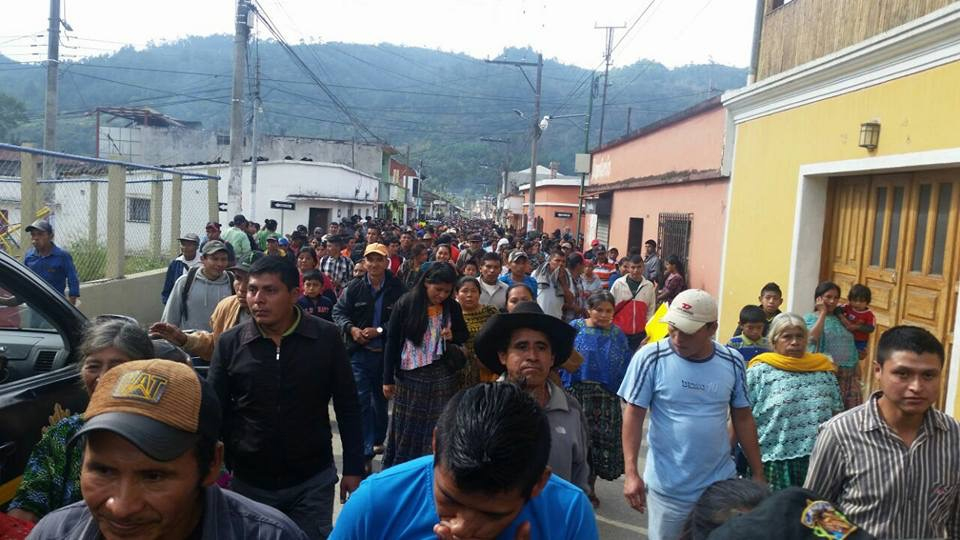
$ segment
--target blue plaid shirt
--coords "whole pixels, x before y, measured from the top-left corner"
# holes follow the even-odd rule
[[[25,253],[24,264],[48,283],[56,290],[61,293],[69,286],[69,297],[79,297],[79,279],[71,255],[66,251],[55,245],[47,256],[42,256],[37,253],[35,248],[31,248]]]

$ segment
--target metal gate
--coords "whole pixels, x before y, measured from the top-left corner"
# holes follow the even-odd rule
[[[689,213],[659,213],[658,239],[661,260],[665,263],[668,256],[676,255],[683,264],[685,281],[690,284],[689,267],[689,248],[693,214]]]

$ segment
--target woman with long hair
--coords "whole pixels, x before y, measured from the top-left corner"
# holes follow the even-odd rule
[[[451,264],[435,264],[428,269],[414,288],[399,299],[393,310],[387,331],[384,360],[384,394],[387,399],[395,399],[383,462],[384,469],[431,453],[433,429],[447,401],[457,392],[459,385],[458,372],[450,368],[442,359],[445,350],[452,345],[460,345],[467,340],[469,333],[460,307],[451,295],[458,277]]]
[[[687,289],[684,277],[684,267],[682,262],[677,255],[669,255],[666,261],[666,269],[667,275],[664,281],[663,287],[658,294],[657,299],[658,302],[665,302],[669,304],[679,293]]]
[[[457,281],[456,288],[456,300],[460,304],[469,334],[468,338],[464,345],[464,349],[467,359],[467,364],[461,372],[460,389],[467,388],[481,382],[494,382],[499,376],[483,366],[475,356],[473,340],[475,335],[488,320],[500,311],[494,306],[480,304],[480,283],[476,277],[464,276]]]
[[[8,513],[13,517],[33,522],[37,521],[49,512],[81,500],[79,479],[82,460],[82,445],[76,445],[69,454],[66,445],[84,424],[83,414],[79,413],[62,419],[46,431],[31,453],[18,489],[8,508]],[[79,350],[81,360],[78,365],[82,384],[88,395],[92,395],[101,376],[112,367],[132,360],[149,359],[155,357],[154,344],[146,332],[133,322],[114,319],[104,319],[92,323],[85,331]]]
[[[826,354],[837,367],[836,374],[845,410],[861,404],[863,399],[859,368],[859,356],[852,333],[844,323],[843,311],[838,306],[841,295],[840,286],[828,281],[819,284],[815,291],[815,311],[803,317],[809,332],[808,351]]]

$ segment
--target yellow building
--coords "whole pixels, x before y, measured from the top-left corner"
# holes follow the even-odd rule
[[[728,148],[734,148],[721,279],[721,337],[732,334],[742,305],[756,301],[761,285],[773,280],[781,285],[785,295],[784,310],[804,314],[813,310],[815,285],[826,279],[839,283],[844,295],[855,282],[871,287],[878,326],[873,338],[895,324],[913,324],[927,328],[943,341],[949,354],[941,397],[945,410],[960,418],[960,348],[955,341],[960,273],[960,42],[960,3],[943,0],[766,0],[757,57],[757,82],[722,96],[728,112]],[[864,363],[864,381],[872,381],[870,367]],[[879,139],[869,139],[879,129]]]

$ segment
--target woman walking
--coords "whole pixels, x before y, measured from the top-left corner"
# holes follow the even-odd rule
[[[687,289],[684,277],[683,278],[684,269],[683,264],[677,255],[670,255],[666,261],[666,269],[667,275],[664,281],[663,287],[658,294],[657,299],[658,303],[665,302],[669,304],[679,293]]]
[[[464,389],[482,382],[495,382],[498,376],[489,370],[477,360],[474,349],[474,338],[476,334],[488,319],[500,311],[493,306],[480,304],[480,283],[476,277],[463,276],[457,281],[456,290],[456,300],[460,304],[469,334],[469,336],[464,344],[464,349],[467,359],[467,364],[460,372],[460,389]]]
[[[460,307],[451,296],[457,277],[454,268],[449,264],[435,264],[429,268],[414,288],[399,299],[390,318],[385,349],[383,389],[386,398],[395,400],[383,463],[384,469],[431,453],[433,429],[446,403],[458,391],[459,375],[441,361],[447,346],[464,344],[469,334]]]
[[[802,486],[806,476],[807,469],[819,426],[844,409],[834,372],[836,368],[826,355],[806,351],[808,332],[806,322],[798,314],[784,313],[776,316],[771,323],[768,336],[774,351],[759,354],[749,362],[746,376],[748,391],[756,424],[765,476],[772,490],[784,489],[791,486]]]
[[[837,367],[836,374],[845,411],[862,404],[862,392],[859,369],[859,357],[853,335],[846,326],[842,311],[837,308],[841,294],[840,286],[828,281],[820,284],[815,291],[815,312],[806,315],[804,319],[809,332],[808,351],[826,354]]]
[[[583,355],[583,363],[572,373],[561,368],[561,379],[581,404],[590,434],[590,445],[588,456],[591,469],[588,496],[595,507],[600,504],[595,492],[596,477],[613,482],[624,473],[624,459],[621,441],[622,416],[618,391],[630,360],[632,351],[625,335],[613,322],[614,300],[612,294],[602,290],[592,295],[588,300],[588,318],[575,319],[570,323],[577,331],[573,349]]]

